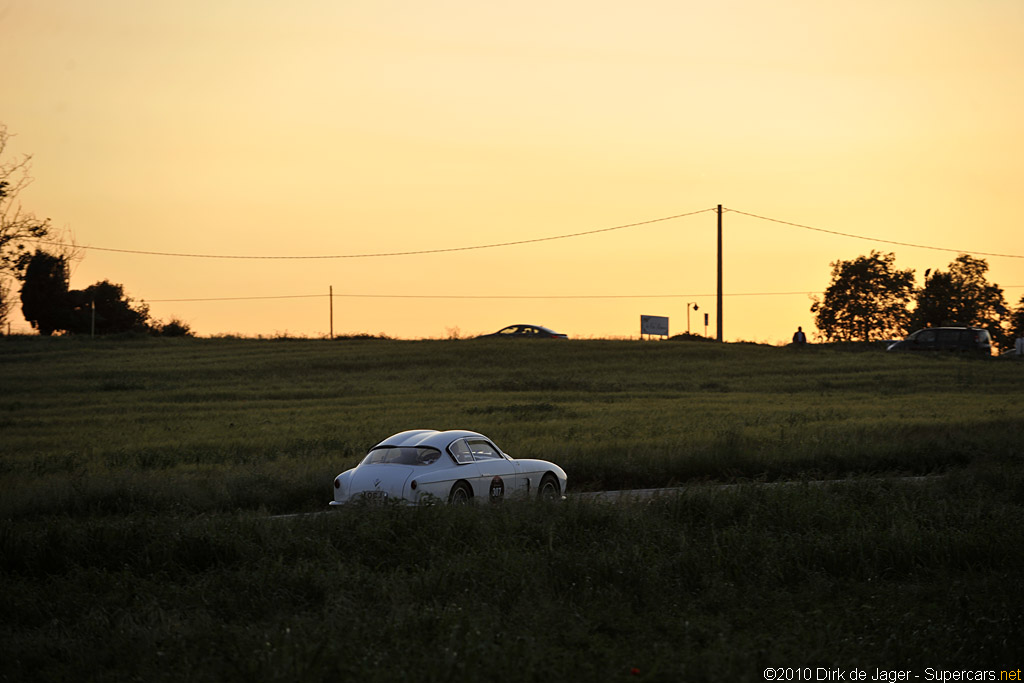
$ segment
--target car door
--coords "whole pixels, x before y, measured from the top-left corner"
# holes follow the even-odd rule
[[[942,350],[955,350],[959,347],[961,335],[961,331],[956,329],[941,329],[937,331],[937,336],[936,347]]]
[[[514,494],[518,488],[519,484],[516,469],[513,462],[508,459],[490,441],[480,438],[467,438],[466,441],[473,455],[478,471],[478,479],[473,485],[475,495],[488,497],[492,502],[497,502]]]
[[[937,331],[933,329],[923,329],[915,337],[914,346],[910,347],[915,350],[932,350],[936,348],[937,344]]]

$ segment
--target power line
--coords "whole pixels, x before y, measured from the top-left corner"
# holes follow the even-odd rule
[[[257,296],[153,299],[143,299],[147,303],[214,302],[260,300],[280,300],[310,298],[369,298],[392,299],[433,299],[456,300],[535,300],[640,299],[703,298],[714,298],[716,293],[601,295],[502,295],[386,294],[364,293],[335,293],[330,294],[277,295]],[[823,291],[802,290],[783,292],[748,292],[726,293],[722,296],[731,297],[780,296],[809,295],[824,295]],[[1001,289],[1022,289],[1024,285],[1001,286]]]
[[[228,297],[188,298],[164,299],[155,299],[143,300],[148,303],[181,302],[229,301],[258,300],[290,299],[313,298],[325,298],[329,296],[328,294],[309,294],[307,295],[282,295],[260,296]],[[342,296],[336,294],[333,296]]]
[[[119,253],[187,258],[278,260],[339,259],[419,255],[486,249],[558,240],[620,230],[697,215],[719,210],[715,207],[680,214],[605,228],[546,237],[478,245],[397,252],[333,255],[272,256],[176,253],[75,245],[55,241],[35,240],[40,243],[60,246]],[[651,294],[629,295],[431,295],[338,293],[333,295],[342,298],[441,299],[489,300],[512,299],[528,300],[549,299],[618,299],[703,298],[717,296],[716,294]],[[996,257],[1024,258],[1020,255],[993,253],[954,249],[889,240],[825,229],[773,218],[725,207],[726,211],[770,222],[838,236],[909,247]],[[151,303],[263,300],[313,298],[326,298],[328,294],[151,299]],[[724,294],[729,297],[744,296],[760,296],[819,295],[823,292],[800,291],[796,292],[754,292]],[[1003,289],[1014,289],[1022,286],[1010,286]]]
[[[791,226],[813,231],[856,239],[902,246],[940,251],[971,254],[984,256],[1012,258],[1024,258],[1024,255],[1002,254],[960,249],[955,249],[910,243],[865,236],[814,227],[768,217],[733,209],[724,210],[762,220]]]
[[[553,236],[479,245],[396,252],[366,253],[362,254],[281,256],[205,254],[163,252],[76,245],[76,247],[89,250],[142,255],[188,258],[255,260],[294,260],[370,258],[432,254],[487,249],[565,239],[626,229],[691,216],[716,210],[711,208],[696,211],[606,228]],[[67,247],[72,245],[62,243],[39,240],[41,243]]]
[[[55,241],[36,240],[37,243],[115,253],[183,258],[246,260],[319,260],[373,258],[420,255],[488,249],[566,239],[620,230],[692,216],[717,210],[717,208],[708,208],[696,211],[605,228],[545,237],[477,245],[394,252],[328,255],[253,255],[207,254],[151,251],[78,245]],[[726,211],[770,222],[822,233],[872,242],[939,251],[1005,258],[1024,258],[1024,255],[997,253],[943,247],[891,240],[820,228],[734,209],[722,208]]]
[[[428,295],[335,293],[328,294],[233,297],[160,299],[146,299],[146,303],[201,302],[313,298],[327,298],[331,296],[338,298],[379,298],[402,299],[445,299],[468,300],[547,300],[617,299],[711,298],[717,295],[713,293],[699,294],[647,294],[625,295]],[[805,291],[793,291],[789,292],[763,292],[729,293],[723,295],[732,297],[743,296],[778,296],[823,294],[823,292]]]

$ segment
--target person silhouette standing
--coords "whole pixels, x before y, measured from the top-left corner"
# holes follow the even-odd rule
[[[794,334],[792,339],[792,343],[796,345],[801,345],[806,344],[806,335],[802,330],[802,326],[798,326],[797,330]]]

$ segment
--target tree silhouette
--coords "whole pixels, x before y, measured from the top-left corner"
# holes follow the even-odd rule
[[[1007,328],[1006,332],[1009,338],[1014,340],[1018,338],[1024,338],[1024,296],[1022,296],[1016,309],[1012,311],[1008,319]]]
[[[860,256],[851,261],[836,261],[832,263],[832,280],[822,300],[815,299],[810,311],[815,314],[815,325],[827,341],[865,341],[905,336],[910,319],[908,305],[913,298],[914,286],[914,270],[896,270],[894,263],[894,254],[872,251],[869,256]]]
[[[151,328],[157,335],[165,337],[192,337],[193,333],[189,324],[176,317],[172,317],[167,323],[157,323],[151,324]]]
[[[38,250],[28,259],[25,268],[21,293],[22,311],[25,318],[40,334],[48,336],[67,327],[69,317],[68,284],[67,262],[65,258]]]
[[[68,298],[70,306],[69,322],[65,330],[73,334],[88,334],[93,331],[97,334],[105,334],[149,331],[149,310],[147,305],[143,303],[133,306],[132,299],[126,296],[122,285],[103,280],[82,290],[74,290],[70,292]]]
[[[23,314],[32,326],[45,336],[60,331],[72,334],[103,334],[150,331],[148,306],[144,303],[136,304],[124,293],[123,286],[104,280],[81,290],[68,290],[67,258],[38,250],[28,260],[24,276],[21,295]]]
[[[987,261],[962,253],[949,266],[948,271],[937,270],[926,278],[924,286],[917,292],[915,309],[912,316],[913,327],[933,327],[955,325],[982,327],[988,329],[1000,347],[1005,347],[1009,338],[1002,325],[1003,319],[1009,313],[1000,287],[988,282],[986,276],[988,266]]]
[[[0,334],[3,333],[2,327],[7,321],[14,304],[12,296],[12,290],[11,285],[7,278],[0,277]]]
[[[29,173],[31,156],[8,161],[3,158],[10,138],[5,125],[0,124],[0,324],[5,320],[9,311],[13,308],[12,301],[14,289],[12,281],[22,277],[32,253],[25,242],[45,238],[50,232],[49,219],[39,220],[32,214],[23,211],[17,199],[18,193],[32,181]]]
[[[0,160],[0,272],[17,275],[23,272],[31,255],[23,242],[41,239],[47,236],[50,230],[49,219],[37,219],[33,214],[24,212],[17,200],[18,195],[32,180],[29,174],[31,157],[25,155],[19,159],[8,161]],[[5,125],[0,124],[0,158],[2,158],[10,138]]]

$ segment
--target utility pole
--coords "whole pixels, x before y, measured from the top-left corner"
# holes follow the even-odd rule
[[[333,327],[333,285],[330,285],[329,288],[330,310],[330,339],[334,340]]]
[[[91,338],[95,338],[95,317],[96,319],[95,310],[95,296],[93,296],[91,303]]]
[[[723,270],[722,247],[722,205],[718,205],[717,208],[717,342],[723,342]]]

